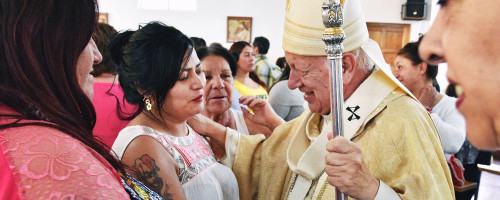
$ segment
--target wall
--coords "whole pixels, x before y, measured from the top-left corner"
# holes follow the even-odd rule
[[[268,55],[271,61],[275,61],[279,57],[284,56],[282,45],[283,26],[286,0],[198,0],[198,7],[197,11],[175,11],[141,10],[137,9],[138,0],[100,0],[100,11],[108,13],[109,23],[119,30],[130,29],[136,29],[140,23],[146,23],[155,20],[161,21],[169,25],[174,26],[189,36],[201,37],[205,39],[207,43],[218,42],[229,49],[231,44],[226,42],[226,24],[227,16],[244,16],[253,17],[253,22],[252,39],[258,36],[264,36],[270,40],[271,46]],[[407,0],[361,0],[366,18],[368,22],[393,23],[402,23],[411,24],[411,30],[410,41],[418,40],[418,33],[425,33],[429,28],[437,12],[436,4],[437,0],[428,0],[428,20],[417,21],[401,20],[401,6]],[[438,81],[443,88],[448,84],[445,74],[447,69],[446,64],[440,67],[438,77]]]
[[[411,24],[411,31],[410,40],[414,41],[418,39],[418,33],[425,33],[429,29],[430,25],[430,20],[401,20],[401,5],[407,1],[405,0],[381,0],[377,1],[369,0],[361,0],[363,5],[365,16],[368,22],[391,23],[396,23]],[[428,3],[427,14],[427,19],[431,18],[431,11],[433,10],[431,5],[436,5]]]
[[[174,26],[190,37],[200,37],[204,38],[208,45],[213,42],[219,42],[228,49],[231,44],[226,42],[226,26],[227,16],[240,16],[253,17],[252,26],[252,39],[258,36],[263,36],[269,39],[271,44],[268,54],[269,59],[273,62],[279,57],[284,56],[282,45],[283,25],[285,13],[285,0],[254,0],[250,1],[244,0],[198,0],[198,7],[197,11],[170,11],[148,10],[137,10],[138,0],[100,0],[100,11],[108,13],[108,22],[118,30],[129,29],[137,29],[139,23],[146,23],[155,20]]]
[[[363,5],[365,16],[368,22],[391,23],[398,23],[411,24],[411,28],[410,41],[417,41],[420,33],[425,34],[430,28],[440,8],[437,5],[437,0],[427,0],[427,20],[416,21],[410,20],[401,20],[401,5],[407,1],[405,0],[379,0],[375,1],[371,0],[361,0]],[[447,64],[440,64],[438,73],[437,80],[441,88],[441,91],[443,94],[446,88],[449,83],[446,77],[447,68]]]

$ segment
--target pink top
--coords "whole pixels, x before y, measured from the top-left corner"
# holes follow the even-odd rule
[[[53,128],[31,125],[0,130],[0,199],[126,199],[130,198],[121,184],[119,176],[112,166],[100,155],[92,149],[66,134]],[[0,114],[18,114],[13,110],[0,104]],[[13,123],[13,118],[0,117],[0,124]],[[27,123],[35,121],[22,120],[17,123]]]
[[[125,115],[129,115],[136,111],[137,106],[130,104],[123,99],[124,93],[121,87],[118,83],[94,82],[93,89],[94,87],[94,96],[92,102],[95,108],[96,114],[96,123],[93,132],[94,136],[97,136],[103,143],[107,145],[106,149],[109,150],[113,144],[118,134],[129,122],[128,120],[120,120],[117,110],[117,98],[118,100],[122,111]],[[113,95],[108,94],[107,91],[111,88],[109,92]]]

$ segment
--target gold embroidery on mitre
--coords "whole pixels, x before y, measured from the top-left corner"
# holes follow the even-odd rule
[[[305,29],[315,30],[319,31],[323,31],[324,29],[324,27],[319,28],[315,27],[307,26],[301,24],[297,22],[292,21],[289,17],[286,17],[285,20],[291,24],[292,24],[298,27]]]

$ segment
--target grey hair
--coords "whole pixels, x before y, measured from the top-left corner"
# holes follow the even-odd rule
[[[350,52],[356,57],[357,66],[364,70],[368,73],[372,71],[374,67],[374,63],[367,55],[362,48],[358,48],[353,51]]]

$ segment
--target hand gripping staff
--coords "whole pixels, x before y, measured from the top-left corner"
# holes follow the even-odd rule
[[[332,91],[330,92],[331,110],[333,122],[332,132],[334,137],[339,136],[344,136],[343,123],[343,94],[342,71],[342,55],[344,48],[342,43],[346,37],[342,28],[343,20],[343,13],[342,9],[344,4],[344,0],[325,0],[322,5],[322,16],[325,29],[322,39],[325,42],[326,46],[325,50],[331,65],[330,70],[330,87]],[[346,200],[347,196],[342,193],[336,188],[336,200]]]

